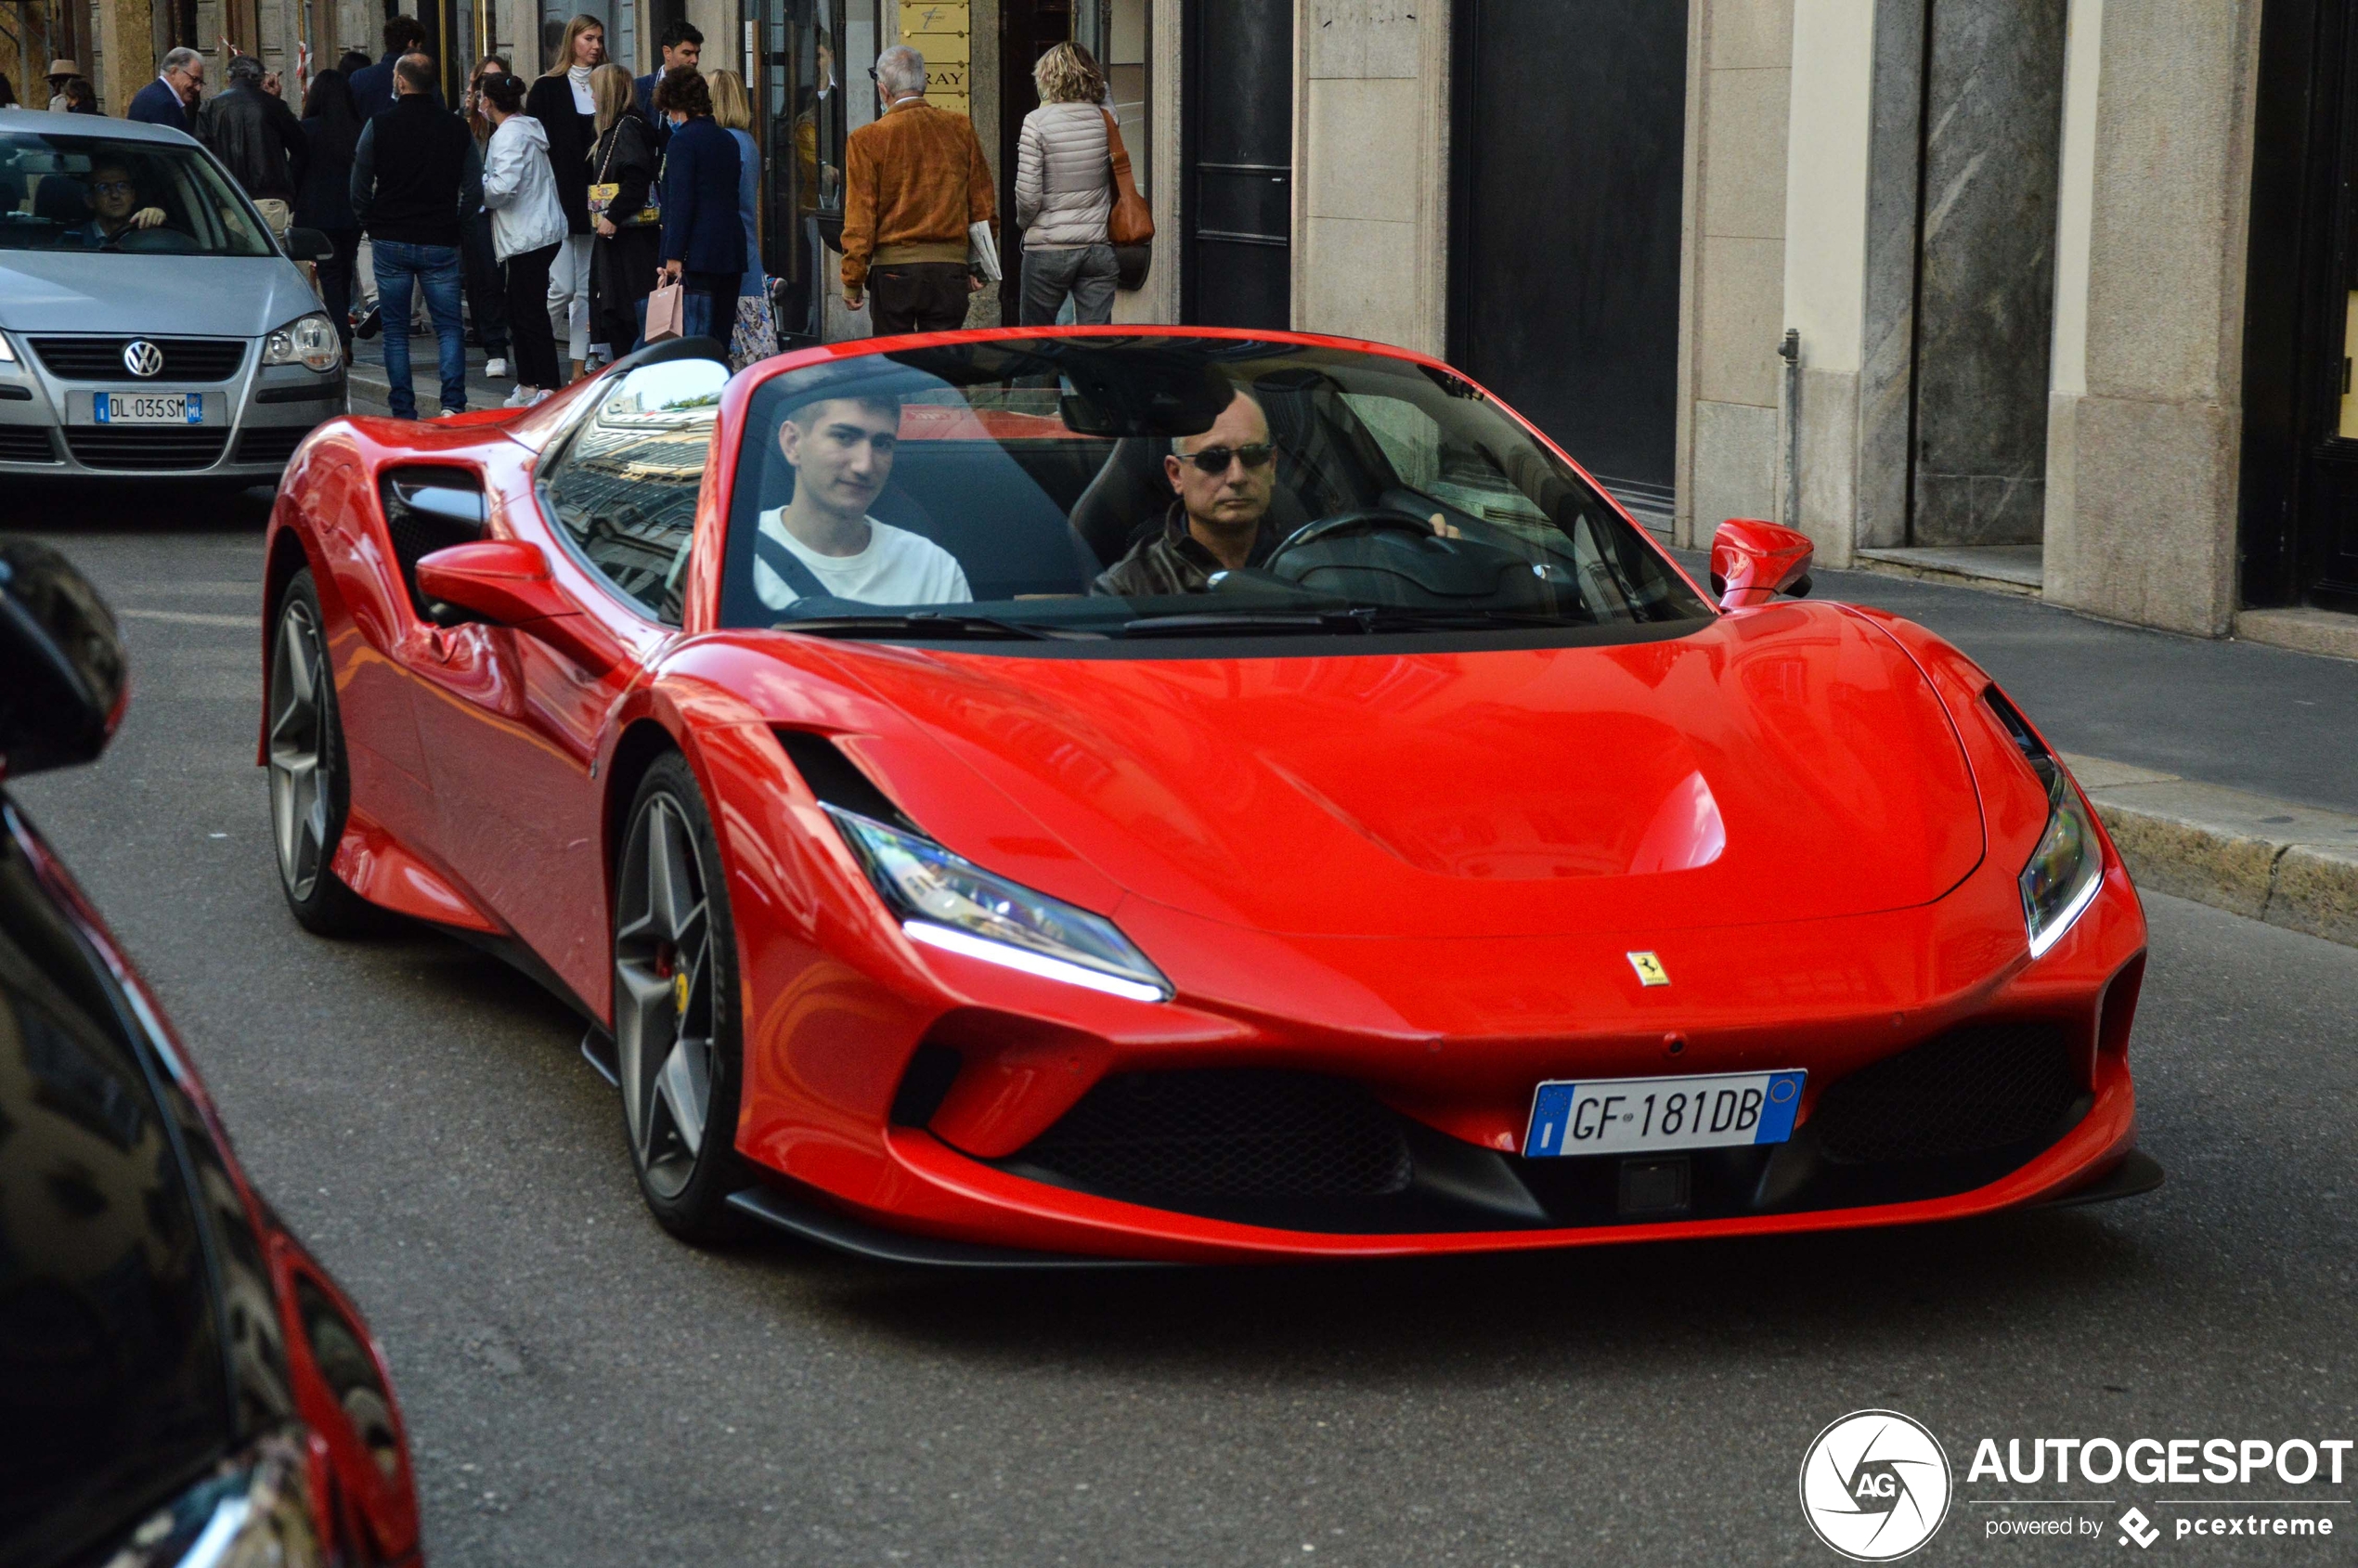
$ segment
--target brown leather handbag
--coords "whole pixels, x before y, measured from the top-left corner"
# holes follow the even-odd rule
[[[1151,244],[1156,232],[1149,206],[1136,188],[1129,158],[1114,114],[1101,107],[1107,128],[1114,202],[1108,223],[1108,240],[1115,252],[1121,290],[1133,291],[1142,288],[1151,266]]]

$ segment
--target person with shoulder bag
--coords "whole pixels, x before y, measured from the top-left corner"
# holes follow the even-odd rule
[[[549,158],[547,133],[536,119],[522,112],[527,93],[524,82],[512,73],[488,74],[481,84],[482,102],[493,126],[484,171],[484,204],[492,211],[494,254],[504,270],[518,384],[507,406],[526,406],[564,384],[548,304],[550,271],[570,235]]]
[[[1015,186],[1016,219],[1022,231],[1020,322],[1024,325],[1054,325],[1068,297],[1080,324],[1110,323],[1117,279],[1116,263],[1108,230],[1114,198],[1108,180],[1110,141],[1108,123],[1100,106],[1107,93],[1104,76],[1084,46],[1063,42],[1042,55],[1033,71],[1042,105],[1029,113],[1020,127]]]
[[[585,12],[567,22],[548,72],[531,84],[525,109],[543,128],[560,201],[570,225],[566,241],[552,269],[551,293],[545,305],[554,330],[566,336],[575,380],[584,375],[594,338],[591,329],[591,226],[587,207],[587,188],[591,173],[588,156],[597,138],[595,103],[590,85],[591,71],[605,59],[603,22]]]
[[[661,217],[655,186],[661,173],[655,132],[636,106],[634,84],[625,67],[610,62],[592,72],[598,136],[590,152],[590,179],[586,195],[593,229],[593,279],[602,317],[593,335],[614,346],[617,356],[640,344],[643,336],[646,303],[657,271]]]
[[[727,131],[740,152],[739,214],[745,229],[746,262],[739,287],[734,325],[729,338],[731,365],[733,371],[779,352],[767,278],[761,268],[758,220],[761,160],[754,136],[752,105],[742,78],[732,71],[720,70],[711,73],[710,87],[715,123]]]

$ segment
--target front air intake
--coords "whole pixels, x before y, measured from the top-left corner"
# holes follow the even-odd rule
[[[1102,1081],[1016,1160],[1094,1193],[1150,1204],[1216,1199],[1321,1199],[1378,1197],[1405,1191],[1412,1175],[1409,1151],[1397,1117],[1354,1082],[1323,1075],[1266,1069],[1201,1069],[1115,1074]]]
[[[2080,1092],[2062,1026],[2041,1021],[1967,1025],[1852,1073],[1828,1087],[1806,1126],[1827,1154],[1841,1161],[1870,1162],[1950,1158],[1996,1150],[2052,1134]]]

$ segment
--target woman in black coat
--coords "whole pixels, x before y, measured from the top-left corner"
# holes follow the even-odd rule
[[[654,283],[661,227],[638,221],[650,202],[660,166],[655,132],[636,107],[634,82],[623,66],[610,62],[596,69],[592,82],[600,134],[589,158],[592,200],[602,185],[615,188],[602,213],[593,214],[593,274],[600,315],[592,335],[609,344],[617,356],[635,346],[643,335],[645,301]]]
[[[587,188],[590,175],[588,157],[597,138],[595,106],[590,88],[590,74],[604,59],[604,24],[587,14],[575,16],[567,24],[549,71],[532,83],[523,111],[538,122],[545,132],[559,200],[571,231],[551,270],[550,298],[552,330],[562,343],[569,343],[574,380],[582,376],[591,340],[590,301],[592,231],[587,208]]]
[[[320,292],[343,345],[346,361],[352,359],[350,309],[360,228],[350,201],[350,179],[361,125],[344,73],[330,69],[314,77],[304,99],[303,127],[308,141],[309,156],[294,206],[292,224],[321,230],[334,245],[335,256],[316,264]]]

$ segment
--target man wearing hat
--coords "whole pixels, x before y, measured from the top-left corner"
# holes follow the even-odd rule
[[[77,61],[63,58],[51,60],[45,76],[52,94],[47,107],[51,112],[66,112],[68,108],[65,94],[66,85],[69,80],[82,74]]]

